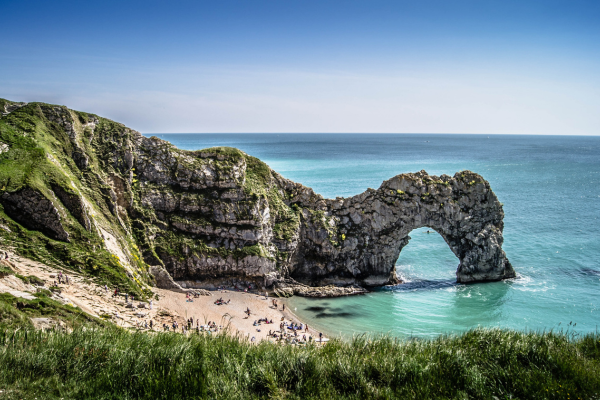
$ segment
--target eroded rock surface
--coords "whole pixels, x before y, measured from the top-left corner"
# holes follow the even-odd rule
[[[427,226],[441,235],[458,259],[457,282],[491,281],[514,277],[515,273],[502,248],[503,208],[487,182],[477,173],[463,171],[451,176],[430,176],[424,171],[398,175],[384,182],[380,187],[349,198],[325,199],[311,189],[282,177],[259,160],[236,149],[221,147],[195,151],[181,150],[158,138],[149,138],[118,123],[60,106],[30,103],[10,108],[11,113],[2,116],[15,130],[26,129],[22,139],[15,139],[19,133],[3,138],[2,157],[7,160],[16,157],[25,140],[47,140],[46,163],[39,163],[39,187],[29,187],[26,180],[2,191],[0,201],[7,216],[29,229],[38,230],[55,240],[101,243],[124,265],[137,265],[126,274],[140,282],[152,272],[160,285],[177,287],[179,281],[192,288],[213,288],[221,285],[275,289],[283,295],[332,296],[362,293],[364,287],[397,284],[395,263],[412,230]],[[111,232],[113,247],[107,245],[107,232]],[[147,265],[159,265],[161,270],[149,271]],[[94,269],[94,261],[88,261],[84,266]],[[163,276],[163,267],[172,279]],[[48,142],[50,135],[58,140]]]
[[[10,193],[6,192],[0,197],[0,201],[4,207],[5,212],[16,221],[30,229],[39,230],[51,237],[60,240],[65,241],[69,241],[69,236],[61,222],[61,216],[53,202],[38,191],[31,188],[26,188],[19,191]]]
[[[410,232],[416,228],[429,227],[439,233],[459,260],[457,282],[492,281],[515,277],[515,273],[502,248],[503,214],[502,206],[486,181],[479,175],[466,170],[453,176],[430,176],[424,171],[416,173],[399,175],[383,183],[378,190],[370,189],[359,195],[345,199],[325,200],[321,206],[321,214],[305,209],[305,220],[310,222],[302,226],[302,243],[298,246],[296,260],[303,260],[292,265],[291,276],[302,282],[344,284],[358,283],[368,286],[391,284],[397,282],[394,265],[403,247],[408,244]]]
[[[399,283],[395,269],[395,263],[403,247],[408,244],[410,231],[420,227],[430,227],[442,236],[458,259],[457,282],[491,281],[514,277],[515,273],[502,248],[503,213],[502,206],[486,181],[480,176],[469,171],[460,172],[453,176],[429,176],[425,171],[399,175],[383,183],[380,188],[350,198],[324,199],[308,188],[288,180],[271,171],[265,198],[249,191],[244,177],[247,166],[244,158],[229,161],[224,172],[218,172],[222,166],[214,166],[215,155],[207,151],[185,156],[183,163],[176,153],[165,150],[166,144],[156,139],[141,138],[142,155],[135,164],[141,181],[139,194],[141,204],[154,212],[162,231],[156,231],[156,239],[176,233],[168,243],[181,251],[168,251],[162,243],[155,248],[157,255],[175,280],[195,280],[197,285],[213,288],[221,284],[236,285],[254,284],[260,287],[268,287],[289,277],[310,287],[330,285],[343,286],[377,286]],[[275,214],[280,215],[282,209],[289,213],[287,220],[277,221],[273,216],[273,200],[269,195],[282,202]],[[204,158],[210,160],[193,172],[182,173],[185,164],[191,166]],[[298,290],[287,284],[297,294],[317,293],[309,290]],[[239,253],[253,246],[254,254]],[[186,179],[176,180],[172,171]],[[160,162],[150,162],[156,155]],[[286,231],[281,233],[282,222]]]

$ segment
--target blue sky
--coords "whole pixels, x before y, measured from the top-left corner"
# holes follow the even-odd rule
[[[400,1],[292,1],[117,1],[88,2],[46,1],[11,2],[0,0],[0,97],[21,101],[47,101],[112,118],[144,133],[171,132],[364,132],[600,135],[600,1],[484,1]]]

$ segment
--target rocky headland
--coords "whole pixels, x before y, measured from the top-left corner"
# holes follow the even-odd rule
[[[62,264],[118,284],[134,286],[142,291],[157,283],[185,288],[252,287],[282,295],[331,296],[363,293],[367,287],[397,284],[395,263],[413,228],[429,227],[441,235],[458,259],[457,282],[492,281],[515,277],[515,273],[502,248],[503,208],[485,178],[466,170],[453,175],[431,176],[424,171],[398,175],[382,183],[380,187],[349,198],[325,199],[309,188],[282,177],[259,160],[234,148],[219,147],[195,151],[184,151],[157,137],[147,137],[121,124],[90,114],[41,103],[15,103],[0,99],[0,239],[20,253],[53,264]],[[165,279],[165,270],[173,280]]]

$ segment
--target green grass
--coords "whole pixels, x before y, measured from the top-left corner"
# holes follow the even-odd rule
[[[502,330],[474,330],[458,336],[444,336],[431,340],[398,340],[387,337],[372,339],[357,336],[352,342],[333,341],[321,348],[314,346],[299,348],[265,343],[253,345],[230,336],[184,336],[170,333],[148,334],[109,329],[95,330],[75,330],[72,334],[0,331],[0,386],[6,393],[4,398],[134,399],[237,399],[256,398],[323,399],[338,398],[491,399],[494,395],[499,399],[584,399],[598,398],[600,391],[600,336],[592,335],[577,338],[557,333],[526,333]]]
[[[142,191],[149,190],[174,191],[167,185],[140,185],[137,173],[126,160],[134,133],[123,125],[95,115],[43,103],[30,103],[0,118],[0,142],[8,144],[9,150],[0,155],[0,195],[30,188],[53,203],[61,215],[61,224],[70,237],[68,242],[44,235],[35,225],[27,225],[27,219],[12,220],[15,215],[0,204],[0,222],[10,228],[10,232],[0,229],[0,236],[17,254],[56,267],[69,269],[95,278],[96,283],[119,287],[140,297],[145,297],[144,284],[153,284],[145,263],[162,264],[159,256],[168,255],[181,259],[189,257],[188,248],[194,253],[212,256],[242,258],[250,254],[275,260],[276,255],[270,247],[255,245],[233,250],[209,246],[197,235],[174,229],[165,232],[152,209],[141,205]],[[299,210],[290,208],[287,204],[289,194],[277,187],[273,172],[265,163],[234,148],[218,147],[190,152],[177,149],[169,143],[161,142],[158,147],[177,158],[178,167],[192,171],[208,165],[215,171],[217,180],[232,179],[234,168],[246,163],[245,175],[236,177],[238,187],[243,187],[248,199],[234,202],[213,197],[213,190],[186,192],[186,198],[211,206],[218,206],[244,220],[252,218],[251,210],[268,203],[276,240],[289,241],[293,239],[300,223]],[[120,241],[136,279],[128,276],[123,265],[104,249],[104,244],[96,229],[87,222],[86,213],[93,217],[92,225],[99,225],[112,232]],[[120,204],[132,204],[130,209],[117,215],[110,183],[114,178],[125,184]],[[199,214],[185,218],[197,225],[219,225],[210,216]],[[75,165],[74,154],[87,156],[87,165]],[[93,120],[97,121],[94,131],[84,125]],[[180,222],[177,215],[168,215],[172,220]],[[126,184],[133,171],[132,186]],[[70,124],[77,134],[71,138]],[[54,121],[60,120],[69,122],[62,125]],[[177,172],[173,170],[173,179],[177,179]],[[8,103],[3,99],[0,106]]]
[[[109,326],[109,323],[90,316],[74,306],[65,305],[57,301],[50,298],[51,293],[47,290],[43,290],[35,294],[36,299],[30,300],[15,297],[8,293],[0,293],[0,330],[13,329],[25,329],[34,328],[30,318],[44,317],[48,317],[54,320],[63,322],[67,327],[74,328],[82,326]]]
[[[44,285],[44,281],[42,279],[32,275],[26,276],[24,276],[17,274],[14,275],[24,282],[28,284],[34,284],[32,285],[42,286]]]
[[[74,216],[63,201],[56,198],[55,193],[64,193],[64,197],[79,202],[79,193],[86,195],[101,219],[105,220],[120,237],[127,236],[108,208],[106,189],[102,182],[106,179],[106,174],[119,173],[123,163],[122,157],[114,159],[117,146],[132,134],[120,124],[86,113],[71,111],[66,108],[42,103],[30,103],[0,119],[0,141],[9,145],[9,151],[0,155],[0,193],[17,191],[25,187],[31,187],[65,211],[60,221],[70,236],[70,242],[61,242],[48,237],[39,232],[28,229],[12,220],[0,204],[0,222],[10,227],[10,232],[0,230],[0,236],[17,254],[57,267],[64,267],[96,278],[97,283],[115,286],[143,297],[142,285],[128,277],[123,266],[107,251],[103,249],[103,241],[94,229],[87,231],[78,218],[77,211],[71,206]],[[100,118],[93,143],[78,139],[90,161],[89,167],[81,171],[71,157],[75,145],[62,127],[45,117],[57,111],[65,118],[72,118],[76,129],[93,118]],[[134,243],[129,238],[128,249],[132,256],[129,262],[139,274],[140,281],[148,280],[146,268]],[[87,139],[85,130],[80,136]]]
[[[14,274],[14,271],[9,267],[5,265],[0,264],[0,278],[10,275]]]

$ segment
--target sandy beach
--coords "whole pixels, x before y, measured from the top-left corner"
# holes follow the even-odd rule
[[[210,296],[201,296],[193,298],[191,302],[186,300],[186,294],[157,288],[156,292],[159,296],[159,301],[153,302],[159,310],[167,310],[174,314],[173,318],[181,323],[191,317],[202,325],[212,321],[223,328],[228,327],[231,334],[238,334],[251,340],[253,336],[258,341],[267,339],[269,331],[280,331],[280,322],[295,323],[302,323],[292,313],[282,310],[286,300],[277,298],[278,308],[272,305],[273,298],[251,293],[226,290],[212,291]],[[262,323],[258,326],[254,326],[254,322],[260,319],[268,319],[272,324]],[[218,305],[213,304],[219,297],[229,304]],[[314,338],[318,337],[318,333],[309,327],[309,332]],[[250,317],[245,312],[248,307],[251,311]]]
[[[159,300],[145,301],[133,301],[123,293],[117,297],[113,296],[114,288],[106,288],[93,282],[88,278],[68,270],[60,270],[20,256],[8,250],[10,266],[17,273],[24,276],[34,275],[44,280],[46,289],[55,284],[61,289],[61,293],[54,295],[56,300],[76,306],[93,316],[108,319],[121,327],[148,330],[151,320],[154,331],[163,331],[163,323],[172,327],[173,322],[177,322],[179,333],[189,318],[193,318],[195,328],[198,320],[198,325],[207,325],[210,321],[218,326],[217,332],[225,331],[255,341],[268,340],[269,331],[279,332],[281,322],[301,324],[301,322],[287,307],[285,299],[275,298],[279,307],[273,306],[273,298],[253,293],[229,290],[211,291],[209,296],[188,296],[186,292],[182,292],[155,288],[151,288]],[[32,294],[36,292],[37,287],[26,283],[12,275],[0,279],[0,292],[8,292],[18,297],[33,298]],[[59,273],[69,276],[69,284],[57,283]],[[306,336],[312,335],[317,340],[319,333],[310,327]],[[257,327],[253,324],[260,319],[268,319],[273,324],[260,323]],[[220,305],[214,304],[219,298],[228,303]],[[244,312],[250,308],[250,317]],[[304,334],[304,330],[299,332],[300,338]],[[286,328],[284,332],[292,332]]]

